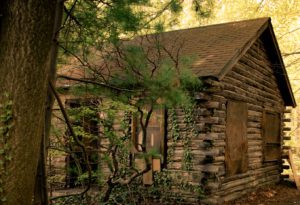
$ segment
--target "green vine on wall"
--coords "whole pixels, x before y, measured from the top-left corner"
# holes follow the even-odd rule
[[[194,138],[197,134],[195,127],[195,123],[193,113],[193,107],[191,104],[191,106],[184,108],[184,122],[186,125],[186,133],[181,135],[177,119],[177,115],[175,110],[170,108],[169,113],[170,120],[171,126],[171,138],[172,142],[171,146],[168,150],[168,161],[171,162],[175,152],[175,147],[179,140],[182,140],[184,149],[182,161],[184,170],[191,170],[192,166],[193,155],[192,153],[191,146],[192,138]]]
[[[11,157],[10,150],[11,148],[8,143],[8,139],[10,138],[10,131],[13,126],[12,102],[9,98],[9,94],[5,92],[4,97],[4,101],[0,106],[0,177],[0,200],[2,203],[6,201],[5,195],[4,184],[5,183],[3,177],[7,175],[7,166],[10,161],[11,161]]]
[[[169,162],[171,162],[175,152],[175,147],[177,143],[180,138],[180,133],[179,126],[178,124],[176,111],[174,109],[170,109],[168,110],[170,119],[171,127],[171,138],[172,142],[171,147],[169,147],[167,155],[168,161]]]
[[[191,146],[192,138],[194,138],[197,134],[195,131],[195,124],[194,120],[193,113],[194,110],[192,105],[187,107],[184,110],[185,115],[184,116],[184,121],[186,124],[186,133],[183,138],[184,153],[183,154],[183,161],[184,169],[187,170],[191,170],[193,165],[192,163],[193,155],[191,150]]]
[[[172,164],[172,158],[174,157],[175,149],[176,145],[178,144],[179,140],[182,140],[184,149],[183,154],[182,160],[183,166],[182,166],[184,170],[189,171],[193,168],[193,154],[191,148],[192,139],[198,135],[194,114],[194,107],[195,106],[191,105],[183,109],[184,113],[184,117],[185,129],[186,133],[184,134],[180,133],[180,130],[178,122],[178,117],[175,109],[168,110],[168,115],[170,119],[171,128],[171,132],[170,136],[172,144],[170,146],[168,150],[168,162]],[[171,185],[174,186],[176,184],[176,186],[181,188],[179,189],[197,194],[199,199],[203,198],[204,194],[203,187],[199,184],[195,184],[187,182],[183,179],[181,174],[177,173],[173,173],[176,182],[175,183],[173,178]],[[178,202],[185,199],[182,197],[182,193],[175,193],[175,196],[171,196],[171,198],[176,199],[177,203]],[[166,179],[167,175],[170,179],[169,173],[165,173],[163,178]],[[169,190],[172,188],[167,186]],[[163,194],[166,195],[167,191]],[[157,176],[159,176],[164,173],[162,173]]]

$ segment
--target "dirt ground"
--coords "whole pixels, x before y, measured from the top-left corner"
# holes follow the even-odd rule
[[[279,184],[266,187],[257,190],[257,191],[250,193],[239,199],[229,203],[226,203],[226,205],[300,205],[300,190],[297,190],[296,186],[293,182],[287,181],[279,183]]]

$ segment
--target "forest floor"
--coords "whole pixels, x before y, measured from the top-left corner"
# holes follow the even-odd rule
[[[261,188],[255,191],[248,194],[241,198],[229,203],[226,203],[226,205],[300,205],[300,190],[297,190],[296,185],[293,183],[289,181],[285,181],[275,185],[269,186]]]
[[[224,204],[222,205],[300,205],[300,190],[297,189],[295,183],[291,181],[286,181],[282,182],[278,183],[280,184],[265,186],[247,194],[241,198],[238,199]],[[79,193],[83,190],[81,189],[70,189],[66,190],[56,190],[53,194],[52,196],[58,196]]]

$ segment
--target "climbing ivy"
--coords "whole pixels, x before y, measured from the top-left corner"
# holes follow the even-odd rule
[[[7,166],[10,161],[11,161],[11,157],[10,150],[11,148],[7,142],[10,137],[10,131],[13,126],[12,119],[13,121],[12,104],[12,100],[9,99],[9,94],[5,93],[3,97],[4,98],[4,102],[0,105],[0,199],[3,204],[6,200],[5,196],[4,183],[5,183],[3,177],[7,175]]]
[[[168,112],[170,120],[171,126],[171,133],[170,135],[172,142],[171,146],[169,147],[167,155],[168,161],[170,163],[172,162],[172,158],[174,155],[175,151],[175,147],[177,143],[180,138],[180,133],[179,126],[178,124],[176,111],[173,109],[169,109]]]
[[[170,120],[171,126],[171,135],[170,135],[172,142],[169,149],[168,150],[168,162],[172,162],[172,157],[174,156],[175,148],[175,147],[179,140],[182,140],[184,150],[182,159],[183,167],[184,170],[191,170],[192,166],[192,162],[193,156],[191,148],[192,137],[193,139],[198,134],[196,131],[195,127],[196,125],[194,119],[193,112],[194,108],[193,104],[183,108],[184,114],[185,132],[185,134],[180,134],[180,131],[177,119],[177,115],[175,110],[170,108],[169,113]]]
[[[194,114],[194,104],[189,104],[191,105],[181,108],[184,112],[184,117],[185,129],[184,127],[185,134],[181,133],[178,122],[178,117],[175,109],[169,109],[168,114],[170,126],[170,139],[171,143],[168,148],[168,164],[171,164],[175,152],[175,148],[180,140],[182,140],[184,149],[182,159],[182,166],[183,170],[189,171],[192,169],[193,161],[193,156],[191,148],[192,139],[196,137],[199,133],[197,131],[195,119]],[[163,192],[162,198],[166,197],[170,199],[171,198],[177,202],[184,200],[183,193],[168,194],[170,189],[175,186],[181,190],[196,194],[200,200],[204,195],[203,187],[199,184],[192,184],[187,181],[183,179],[180,173],[173,173],[172,178],[167,170],[163,170],[162,173],[157,174],[155,179],[165,184],[163,187],[167,187],[166,191]],[[162,179],[159,178],[162,177]]]
[[[193,111],[193,106],[189,106],[183,109],[185,114],[184,117],[184,121],[186,124],[186,132],[183,138],[184,153],[183,154],[183,168],[186,170],[191,170],[192,166],[192,160],[193,158],[191,150],[191,139],[194,135],[194,128]]]

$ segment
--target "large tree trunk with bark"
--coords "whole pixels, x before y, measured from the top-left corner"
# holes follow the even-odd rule
[[[48,86],[46,102],[45,113],[45,123],[43,137],[41,145],[40,157],[38,165],[35,188],[33,205],[49,205],[48,199],[47,178],[46,168],[47,154],[47,149],[50,143],[50,131],[52,115],[52,109],[54,101],[54,97],[51,91],[50,85]],[[55,14],[55,19],[53,31],[52,35],[52,39],[53,43],[51,47],[50,62],[50,68],[48,77],[48,81],[55,85],[56,73],[56,69],[58,49],[58,41],[59,31],[61,27],[61,23],[63,14],[64,0],[58,0],[56,5]]]
[[[0,159],[3,164],[0,176],[0,187],[4,191],[0,194],[1,200],[6,201],[2,204],[15,205],[30,205],[32,200],[41,143],[44,130],[45,112],[45,101],[47,94],[49,68],[51,64],[51,50],[56,0],[0,0],[0,106],[0,114],[6,113],[7,109],[11,109],[12,113],[12,119],[0,121],[0,127],[5,128],[5,132],[0,133],[0,148],[6,148],[4,153],[0,154]],[[4,107],[9,101],[13,102],[11,107]]]

